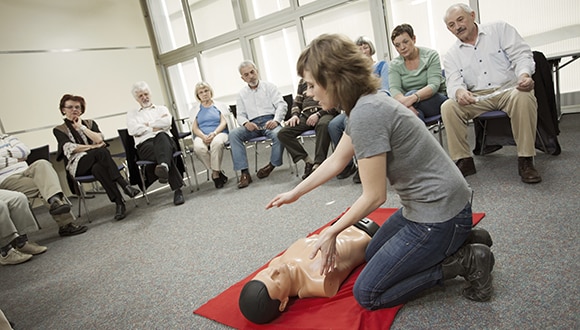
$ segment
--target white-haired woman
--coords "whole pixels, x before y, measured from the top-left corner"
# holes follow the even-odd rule
[[[225,145],[228,139],[228,131],[226,117],[229,113],[228,107],[220,103],[214,102],[213,97],[213,88],[206,82],[198,82],[195,87],[195,95],[199,103],[194,104],[190,111],[189,119],[193,136],[193,143],[194,151],[198,157],[204,164],[206,168],[212,171],[212,179],[217,189],[222,188],[228,179],[222,171],[222,162]]]

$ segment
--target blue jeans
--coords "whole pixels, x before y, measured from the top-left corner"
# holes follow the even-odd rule
[[[275,167],[282,165],[283,150],[283,146],[276,136],[281,127],[279,126],[272,130],[264,129],[260,129],[253,131],[248,131],[245,127],[241,126],[231,131],[229,135],[229,141],[232,149],[234,169],[236,171],[248,169],[248,163],[245,145],[244,142],[257,137],[264,136],[272,141],[272,147],[270,159],[270,163]],[[250,121],[262,128],[265,126],[266,122],[273,119],[273,116],[261,116]]]
[[[467,238],[472,227],[472,215],[471,206],[469,202],[464,209],[452,219],[442,223],[417,223],[404,218],[400,209],[391,216],[381,227],[373,237],[366,251],[367,264],[362,271],[355,283],[353,290],[354,297],[361,306],[370,310],[392,307],[406,302],[418,293],[439,284],[443,277],[441,264],[445,258],[455,253],[462,245]]]
[[[419,112],[419,116],[422,121],[427,117],[431,117],[436,115],[440,115],[441,111],[441,105],[449,98],[443,94],[439,93],[436,93],[428,99],[419,102],[414,104],[415,109]],[[411,90],[404,95],[407,96],[411,95],[417,92],[417,90]]]
[[[341,113],[335,117],[329,122],[328,127],[328,133],[330,136],[332,142],[335,147],[337,146],[344,131],[346,127],[346,121],[347,117],[345,113]]]

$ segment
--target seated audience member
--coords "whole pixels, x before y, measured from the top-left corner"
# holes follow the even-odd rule
[[[535,68],[532,51],[514,27],[502,21],[488,24],[476,24],[475,13],[467,4],[455,4],[447,9],[444,20],[448,30],[456,36],[458,40],[448,51],[444,59],[444,66],[449,99],[441,106],[441,112],[446,131],[449,154],[464,176],[475,174],[476,170],[467,138],[468,121],[486,112],[500,109],[510,117],[512,130],[517,149],[518,161],[518,173],[524,183],[538,183],[542,178],[534,166],[535,142],[537,123],[537,103],[534,91],[534,82],[532,78]]]
[[[22,192],[30,199],[38,197],[42,197],[44,202],[49,208],[49,212],[59,227],[59,236],[70,236],[84,233],[89,228],[73,223],[74,219],[70,211],[71,206],[64,196],[58,176],[50,162],[43,159],[36,160],[30,166],[26,163],[26,159],[30,153],[30,148],[13,136],[7,135],[0,135],[0,189]]]
[[[126,209],[124,200],[117,186],[118,184],[128,197],[135,197],[140,191],[129,184],[121,175],[108,149],[103,135],[100,131],[96,121],[88,119],[80,119],[86,110],[86,103],[84,97],[66,94],[61,97],[59,105],[60,113],[65,116],[64,123],[54,128],[53,133],[58,142],[58,156],[57,160],[64,159],[66,169],[72,177],[92,175],[100,182],[110,201],[116,204],[115,220],[120,220],[126,217]]]
[[[268,266],[256,274],[242,289],[239,299],[239,307],[245,317],[252,322],[260,324],[271,322],[284,311],[291,297],[305,298],[310,297],[333,297],[339,290],[340,286],[352,271],[358,266],[365,262],[365,250],[379,226],[371,220],[365,218],[339,233],[336,238],[336,261],[334,270],[326,275],[322,275],[317,267],[320,263],[321,254],[319,253],[313,258],[309,258],[318,239],[328,228],[323,229],[321,233],[297,240],[281,255],[273,259]],[[489,245],[493,244],[488,231],[473,228],[468,239],[469,243],[484,242]]]
[[[41,254],[47,250],[47,247],[39,245],[28,240],[27,233],[38,230],[35,220],[29,205],[28,198],[23,193],[19,192],[0,189],[0,265],[11,265],[23,263],[31,259],[33,255]]]
[[[442,74],[440,60],[437,51],[427,48],[415,46],[416,38],[414,34],[413,29],[409,24],[403,24],[395,27],[391,35],[391,39],[395,48],[400,55],[391,61],[389,71],[389,78],[390,90],[393,97],[412,111],[422,119],[440,114],[440,108],[442,103],[447,99],[445,88],[445,80]]]
[[[275,196],[265,208],[277,207],[295,202],[302,196],[328,181],[342,170],[356,154],[363,189],[360,196],[337,222],[320,235],[312,250],[311,258],[321,251],[321,262],[317,267],[322,274],[332,274],[336,263],[336,239],[340,232],[368,215],[387,201],[387,181],[400,197],[401,208],[387,219],[371,240],[365,252],[366,265],[356,280],[353,289],[354,298],[362,307],[371,310],[393,307],[411,300],[418,294],[459,275],[465,277],[470,286],[462,292],[466,298],[476,301],[490,300],[493,290],[491,273],[494,265],[494,256],[488,246],[479,243],[467,244],[472,229],[471,191],[465,179],[439,144],[416,116],[400,103],[377,88],[380,83],[354,43],[343,35],[320,35],[303,51],[298,60],[297,72],[309,85],[313,95],[326,110],[341,104],[349,119],[347,127],[336,149],[322,165],[305,180],[289,191]]]
[[[181,188],[183,185],[183,179],[181,174],[176,165],[173,155],[178,149],[176,144],[170,132],[173,118],[166,106],[152,104],[150,89],[146,82],[141,81],[134,84],[132,90],[132,94],[141,107],[131,110],[127,114],[127,125],[129,135],[134,136],[137,153],[139,159],[151,161],[156,163],[154,174],[158,177],[160,183],[169,183],[174,194],[173,205],[180,205],[184,203],[184,198]]]
[[[371,62],[373,62],[373,72],[376,76],[380,78],[381,83],[380,88],[381,90],[390,91],[389,84],[390,86],[389,77],[389,64],[386,60],[374,61],[373,56],[376,52],[375,47],[373,42],[369,38],[364,36],[360,36],[355,42],[364,55],[368,57]]]
[[[322,109],[319,105],[307,92],[307,84],[301,79],[298,86],[296,97],[294,99],[291,111],[292,117],[285,122],[285,126],[278,133],[278,138],[291,155],[293,162],[304,161],[305,165],[303,179],[307,177],[326,159],[331,140],[328,131],[328,124],[338,113],[335,108],[328,111]],[[300,134],[314,128],[316,132],[315,156],[314,160],[310,157],[300,142],[297,138]]]
[[[346,113],[342,112],[330,121],[328,127],[328,132],[335,149],[338,144],[341,138],[346,127],[347,122],[347,118]],[[357,173],[357,166],[352,159],[347,165],[336,177],[336,178],[340,180],[345,179],[356,173]],[[360,179],[357,174],[357,176],[353,177],[353,182],[360,183]]]
[[[225,117],[229,114],[229,110],[227,106],[213,101],[213,89],[207,82],[198,82],[195,87],[195,95],[200,103],[194,104],[190,111],[189,119],[192,133],[194,136],[193,143],[194,151],[207,169],[212,171],[212,179],[216,188],[222,188],[228,179],[222,171],[222,163],[225,144],[228,140],[228,132],[227,123]]]
[[[269,176],[275,167],[282,165],[283,147],[277,136],[281,128],[280,123],[284,120],[287,110],[287,105],[280,92],[274,84],[259,79],[259,73],[254,63],[250,61],[243,61],[239,66],[240,77],[248,84],[240,90],[236,103],[236,117],[241,126],[231,131],[229,137],[233,155],[234,171],[241,171],[241,176],[237,188],[246,188],[252,181],[248,168],[247,154],[244,142],[257,137],[264,136],[272,141],[270,162],[258,171],[257,177],[261,179]]]

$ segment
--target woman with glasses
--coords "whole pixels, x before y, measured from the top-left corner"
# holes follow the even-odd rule
[[[193,137],[193,143],[194,151],[199,159],[201,160],[207,169],[212,171],[212,179],[216,188],[222,188],[228,179],[222,171],[222,161],[225,144],[228,140],[228,132],[227,123],[225,117],[230,113],[226,105],[214,102],[213,97],[213,89],[207,82],[198,82],[195,87],[195,95],[199,103],[195,104],[191,109],[189,118]]]
[[[118,184],[127,196],[134,197],[141,191],[129,185],[121,175],[116,164],[113,160],[103,136],[96,122],[89,119],[80,119],[85,111],[86,104],[84,97],[66,94],[60,100],[59,109],[64,118],[64,123],[54,128],[53,132],[58,142],[58,155],[57,160],[65,159],[65,168],[72,177],[92,175],[101,183],[111,202],[116,204],[115,220],[120,220],[126,217],[126,209],[124,200],[117,186]]]

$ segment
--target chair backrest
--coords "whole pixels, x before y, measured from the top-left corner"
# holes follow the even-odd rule
[[[289,120],[291,117],[291,110],[293,103],[293,98],[292,94],[286,94],[288,95],[284,95],[283,98],[287,104],[287,112],[285,117],[284,120],[285,121]]]
[[[44,145],[39,147],[31,149],[26,161],[28,165],[32,164],[35,161],[40,159],[49,160],[50,155],[49,154],[49,145]]]
[[[136,161],[138,160],[135,146],[135,142],[134,137],[128,134],[128,129],[119,129],[117,130],[126,155],[127,165],[129,173],[129,180],[131,185],[137,184],[141,187],[141,182],[139,178],[139,170]]]

